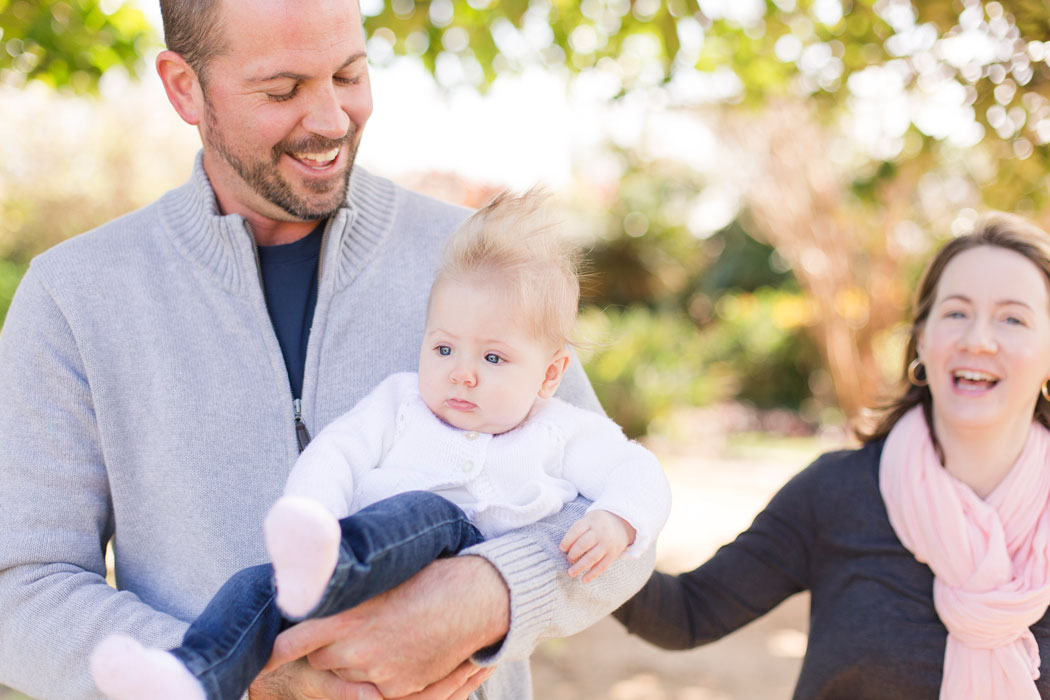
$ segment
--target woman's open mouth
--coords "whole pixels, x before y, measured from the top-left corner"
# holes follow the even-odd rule
[[[985,372],[969,369],[959,369],[952,372],[952,380],[955,387],[963,391],[971,391],[975,392],[988,390],[997,385],[999,378]]]

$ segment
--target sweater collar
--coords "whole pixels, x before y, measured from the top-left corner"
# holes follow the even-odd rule
[[[182,186],[165,194],[159,202],[162,221],[175,247],[187,258],[214,278],[231,293],[242,294],[258,289],[259,279],[254,243],[246,220],[239,214],[224,215],[220,213],[215,195],[203,166],[203,150],[197,156],[190,179]],[[355,164],[352,172],[346,201],[331,217],[324,255],[325,267],[321,279],[339,289],[349,284],[370,261],[392,228],[398,189],[391,181],[372,175]]]

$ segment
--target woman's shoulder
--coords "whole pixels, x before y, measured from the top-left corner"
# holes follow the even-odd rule
[[[813,471],[815,478],[829,478],[840,475],[847,471],[852,473],[873,471],[876,475],[884,441],[878,440],[857,447],[831,451],[823,454],[807,467],[806,471]]]
[[[808,501],[813,499],[826,504],[850,502],[855,495],[867,495],[878,492],[878,468],[883,442],[879,440],[854,448],[831,451],[823,454],[802,470],[785,485],[784,490],[797,493],[804,490]]]

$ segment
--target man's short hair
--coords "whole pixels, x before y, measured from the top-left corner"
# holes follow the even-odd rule
[[[202,87],[205,83],[208,63],[213,57],[227,51],[227,46],[220,19],[221,9],[221,0],[160,0],[160,4],[164,30],[165,42],[168,49],[181,55],[195,72]]]

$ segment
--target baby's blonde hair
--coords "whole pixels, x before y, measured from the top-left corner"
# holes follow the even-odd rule
[[[524,314],[533,337],[551,341],[556,348],[573,344],[572,333],[576,321],[580,294],[578,270],[581,252],[565,238],[549,215],[546,205],[549,195],[540,189],[534,188],[519,196],[505,190],[466,220],[450,237],[434,285],[446,278],[475,278],[479,276],[492,276]]]

